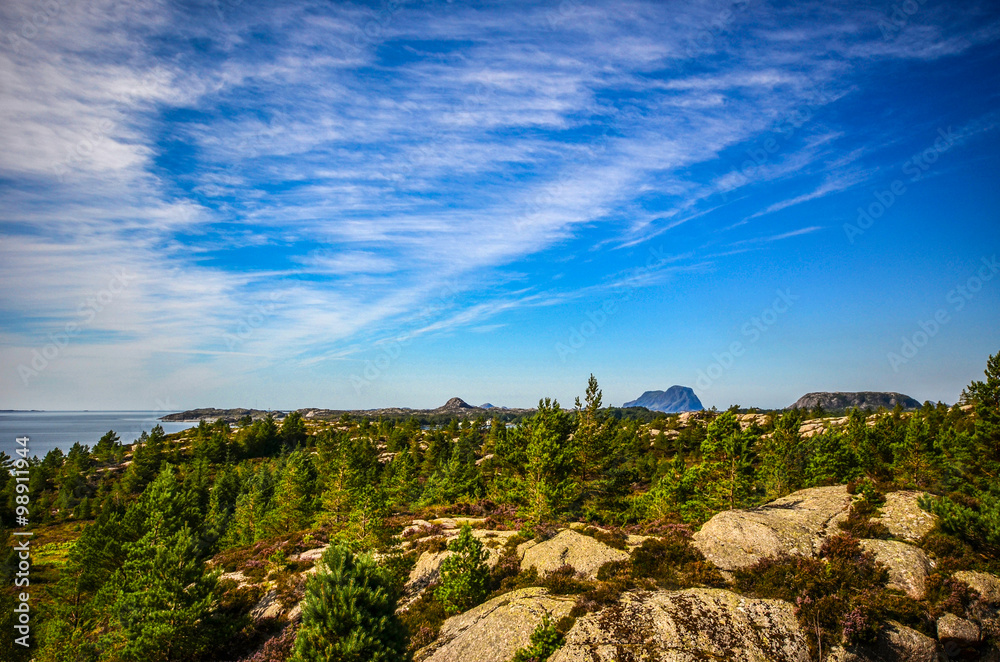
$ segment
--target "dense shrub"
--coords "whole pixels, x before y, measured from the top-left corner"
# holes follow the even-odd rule
[[[690,543],[690,534],[685,528],[677,527],[662,537],[646,539],[632,554],[631,561],[632,575],[635,579],[649,578],[662,588],[679,588],[702,585],[713,586],[725,586],[725,580],[715,566],[705,559],[704,555]]]
[[[572,565],[564,564],[564,565],[550,572],[544,577],[542,585],[551,593],[559,595],[566,594],[571,594],[584,592],[590,585],[584,578],[580,576]]]
[[[796,604],[796,616],[806,632],[815,653],[836,643],[861,644],[870,642],[886,620],[893,615],[887,607],[891,606],[885,587],[888,580],[888,570],[860,546],[859,540],[847,533],[826,538],[820,550],[820,558],[789,556],[762,559],[753,565],[735,572],[737,590],[759,597],[782,599]]]
[[[863,496],[853,502],[849,510],[847,519],[839,523],[839,528],[857,538],[862,539],[883,539],[890,538],[891,534],[887,527],[880,522],[872,521],[879,513],[879,509],[884,503],[884,495],[873,488],[870,483],[864,482],[857,489]]]

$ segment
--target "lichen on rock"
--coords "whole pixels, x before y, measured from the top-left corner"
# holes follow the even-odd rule
[[[809,662],[809,646],[796,620],[793,605],[782,601],[746,598],[723,589],[688,589],[681,591],[636,592],[623,594],[618,604],[580,618],[567,635],[565,645],[550,658],[550,662],[592,662],[642,660],[665,662],[695,662],[705,660],[739,660],[743,662]]]

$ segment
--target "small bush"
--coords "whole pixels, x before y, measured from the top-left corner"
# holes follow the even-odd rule
[[[448,548],[448,544],[447,539],[442,536],[437,536],[433,537],[420,538],[411,548],[418,556],[426,552],[437,553],[444,551]]]
[[[949,574],[962,570],[976,569],[979,564],[979,559],[970,545],[957,537],[938,531],[930,531],[920,542],[920,546],[936,561],[938,573]]]
[[[930,605],[930,615],[934,620],[947,612],[965,618],[969,609],[979,596],[977,592],[966,584],[951,577],[946,577],[939,572],[934,572],[926,579],[926,599]]]
[[[564,644],[564,637],[550,621],[549,614],[544,614],[542,622],[533,632],[530,638],[530,645],[517,651],[512,659],[512,662],[544,662],[557,650]]]
[[[559,595],[581,593],[587,590],[591,585],[580,577],[573,566],[566,564],[550,572],[544,577],[542,585],[547,588],[550,593]]]
[[[716,586],[720,587],[725,585],[725,580],[715,566],[706,560],[703,554],[690,544],[690,537],[678,529],[661,538],[651,538],[644,541],[631,555],[632,576],[637,579],[649,578],[662,588],[682,588],[700,585]]]
[[[588,613],[599,611],[617,603],[622,593],[633,586],[631,581],[612,580],[614,581],[600,581],[587,591],[579,596],[570,613],[570,617],[577,618]]]
[[[408,649],[411,653],[433,642],[437,637],[441,626],[447,617],[444,607],[435,597],[433,590],[428,589],[400,615],[400,619],[406,629],[408,640]]]
[[[343,546],[332,546],[324,553],[322,561],[327,571],[312,576],[308,582],[302,612],[302,622],[296,638],[293,660],[299,662],[342,660],[398,661],[407,659],[405,630],[395,613],[396,593],[382,570],[370,555],[355,556]]]
[[[509,551],[505,551],[500,557],[497,562],[490,571],[490,579],[489,584],[491,592],[500,588],[506,580],[516,577],[521,572],[520,568],[521,562],[516,552]]]
[[[629,561],[611,561],[604,564],[599,568],[596,576],[599,581],[608,581],[621,580],[628,577],[631,571],[631,565]]]
[[[737,590],[757,597],[781,599],[794,602],[796,615],[808,637],[814,654],[839,642],[851,645],[870,643],[888,618],[901,617],[911,621],[915,616],[912,602],[903,601],[885,590],[889,571],[860,546],[860,541],[847,533],[825,539],[820,551],[820,559],[789,556],[761,559],[754,565],[734,572]]]
[[[620,532],[606,531],[593,527],[589,526],[577,532],[593,538],[606,545],[615,549],[623,550],[627,550],[627,535]]]
[[[841,529],[860,539],[886,539],[892,537],[889,530],[883,523],[873,521],[873,518],[878,516],[880,506],[885,503],[881,494],[866,494],[865,498],[856,500],[851,506],[846,520],[839,523]]]
[[[532,586],[541,586],[543,582],[539,575],[535,566],[531,567],[516,574],[503,578],[498,588],[494,590],[490,597],[495,597],[511,591]]]

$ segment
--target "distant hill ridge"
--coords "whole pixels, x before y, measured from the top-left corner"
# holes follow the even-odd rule
[[[664,391],[646,391],[638,399],[625,403],[622,407],[644,407],[652,411],[658,411],[666,413],[676,413],[702,410],[703,406],[698,397],[690,387],[675,385]]]
[[[495,410],[492,414],[511,415],[516,416],[534,411],[533,409],[498,407],[488,404],[479,408],[469,404],[459,397],[453,397],[442,406],[432,409],[413,409],[402,407],[383,408],[367,410],[335,410],[319,408],[301,408],[297,410],[304,418],[331,420],[338,418],[345,413],[354,416],[376,417],[381,416],[430,416],[453,415],[461,417],[474,417],[487,414],[487,410]],[[209,421],[220,419],[234,423],[249,414],[253,420],[264,419],[270,412],[277,420],[282,418],[289,412],[276,410],[269,412],[255,409],[233,408],[229,409],[201,408],[161,416],[159,420],[178,422],[196,422],[203,419]]]
[[[803,396],[788,408],[793,409],[814,409],[819,406],[826,410],[843,410],[855,408],[869,410],[874,410],[879,408],[894,409],[898,403],[905,409],[917,409],[922,406],[920,402],[910,396],[895,392],[813,392]]]

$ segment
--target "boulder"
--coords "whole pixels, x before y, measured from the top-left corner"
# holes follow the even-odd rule
[[[918,600],[924,598],[926,591],[926,581],[932,567],[931,562],[924,551],[917,547],[899,541],[881,540],[861,540],[862,548],[874,554],[876,559],[888,567],[890,576],[888,586],[902,591],[911,597]]]
[[[297,559],[300,561],[311,561],[315,562],[318,561],[329,547],[328,543],[327,545],[305,551],[298,555]]]
[[[245,576],[241,571],[236,571],[234,572],[229,572],[221,574],[218,578],[218,581],[229,580],[235,581],[238,587],[243,587],[252,583],[250,579]]]
[[[529,587],[510,592],[445,621],[436,641],[417,652],[415,656],[416,662],[507,662],[518,649],[529,645],[531,634],[542,621],[547,612],[553,623],[568,615],[575,601],[575,596],[552,596],[542,587]]]
[[[886,526],[894,537],[914,542],[920,539],[934,528],[937,517],[919,507],[918,500],[926,493],[914,491],[899,491],[886,494],[885,503],[878,518],[873,518],[873,522],[879,522]]]
[[[940,662],[938,646],[935,640],[901,624],[890,622],[887,628],[880,632],[876,644],[868,650],[849,651],[841,647],[833,647],[824,662]]]
[[[980,572],[964,571],[954,573],[953,578],[966,584],[978,592],[981,600],[986,604],[992,606],[1000,606],[1000,579],[994,575]]]
[[[284,608],[278,598],[278,594],[276,590],[271,590],[266,593],[250,611],[251,618],[255,621],[271,618],[277,618],[284,612]]]
[[[628,560],[629,555],[626,551],[615,549],[593,538],[565,528],[552,538],[532,546],[524,548],[520,568],[525,571],[534,565],[540,575],[544,575],[567,564],[592,579],[596,577],[598,569],[607,562]]]
[[[977,624],[950,613],[947,613],[937,620],[937,630],[938,640],[946,645],[950,642],[962,647],[973,646],[979,643],[981,634]]]
[[[717,589],[689,589],[681,591],[666,591],[625,593],[617,604],[579,618],[567,634],[565,645],[549,658],[549,662],[594,662],[626,660],[645,660],[663,662],[699,662],[705,660],[730,660],[744,662],[810,662],[808,643],[795,618],[793,605],[782,601],[745,598],[729,591]]]
[[[452,552],[445,550],[438,552],[423,552],[412,569],[408,577],[407,588],[421,588],[438,579],[441,562]]]
[[[720,569],[729,571],[752,564],[762,558],[784,553],[811,556],[818,552],[823,540],[828,536],[840,532],[836,524],[846,518],[852,499],[844,485],[801,490],[754,509],[726,511],[713,516],[693,537],[693,544]]]
[[[891,662],[939,662],[938,646],[935,640],[915,630],[892,621],[887,628],[881,633],[878,642],[878,650],[880,657],[875,659]]]

